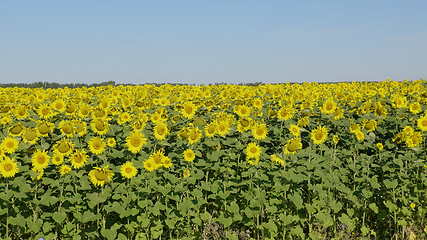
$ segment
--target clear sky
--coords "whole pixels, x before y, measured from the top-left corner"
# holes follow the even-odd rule
[[[76,0],[68,1],[50,0],[0,0],[0,83],[45,81],[66,83],[77,82],[90,83],[113,80],[121,83],[176,82],[203,84],[217,82],[238,83],[242,82],[347,81],[382,80],[388,77],[397,80],[427,78],[427,0],[421,0],[311,0],[279,1],[267,0],[161,0],[157,1],[103,0]]]

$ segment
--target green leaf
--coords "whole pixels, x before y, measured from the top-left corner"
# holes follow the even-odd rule
[[[300,194],[296,192],[294,193],[293,194],[289,196],[289,198],[294,205],[295,205],[298,210],[303,208],[303,200]]]
[[[63,211],[58,211],[60,212],[56,212],[52,214],[52,217],[55,222],[59,224],[60,224],[64,221],[67,216],[65,212]]]
[[[349,231],[353,231],[355,228],[355,221],[352,219],[346,214],[341,214],[343,215],[339,217],[340,222],[346,225],[349,230]]]
[[[398,183],[398,181],[396,179],[390,180],[387,179],[383,181],[384,185],[389,189],[395,189],[397,187]]]
[[[317,218],[324,227],[327,228],[333,225],[334,223],[333,218],[331,217],[329,213],[325,212],[319,212],[316,216]]]
[[[369,208],[377,214],[378,214],[379,210],[376,204],[374,203],[372,203],[368,205]]]
[[[302,227],[298,225],[293,227],[292,226],[290,233],[291,235],[295,236],[299,236],[300,238],[304,238],[304,233],[302,228],[300,228]]]

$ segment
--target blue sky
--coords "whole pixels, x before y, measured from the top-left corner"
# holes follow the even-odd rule
[[[110,0],[36,1],[0,0],[0,83],[45,81],[66,83],[76,82],[90,83],[113,80],[120,83],[175,82],[203,84],[219,82],[236,83],[245,82],[346,81],[383,80],[388,77],[397,80],[427,78],[427,17],[423,16],[427,11],[427,0],[408,0],[308,1],[215,0],[173,1],[114,1]]]

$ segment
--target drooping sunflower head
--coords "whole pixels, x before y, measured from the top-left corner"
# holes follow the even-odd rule
[[[74,147],[74,145],[70,140],[66,139],[62,139],[55,144],[54,148],[56,152],[65,156],[66,156],[70,155],[73,151]]]
[[[101,167],[96,167],[89,172],[89,180],[96,186],[101,186],[101,187],[108,183],[112,181],[112,176],[113,178],[114,174],[111,169],[107,166],[106,167],[99,168]]]
[[[52,132],[53,128],[53,124],[49,122],[45,121],[39,121],[37,124],[37,130],[40,136],[48,136],[48,134]]]
[[[19,136],[22,132],[24,129],[24,125],[23,127],[22,123],[18,122],[19,123],[14,123],[9,129],[9,134],[12,136]]]
[[[297,153],[297,151],[302,149],[302,145],[301,140],[300,138],[296,138],[288,140],[287,144],[284,146],[283,151],[286,154],[293,154]]]

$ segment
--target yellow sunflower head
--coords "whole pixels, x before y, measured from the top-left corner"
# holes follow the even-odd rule
[[[101,187],[108,183],[112,181],[112,176],[113,178],[114,174],[111,169],[107,166],[106,167],[99,168],[101,167],[96,167],[89,172],[88,177],[89,175],[89,180],[96,186],[101,186]]]
[[[120,168],[120,172],[123,177],[129,179],[130,179],[136,176],[138,171],[136,167],[134,166],[132,162],[128,161],[127,162],[123,164]]]
[[[14,177],[19,170],[17,163],[13,160],[8,157],[4,157],[4,159],[2,160],[0,160],[0,175],[5,178],[9,178]]]
[[[192,162],[195,158],[195,154],[193,150],[191,149],[187,149],[183,152],[184,160],[188,162]]]
[[[97,155],[98,155],[102,154],[105,150],[106,148],[106,144],[103,140],[102,138],[98,137],[94,137],[90,139],[88,143],[89,147],[89,150],[93,153]]]

